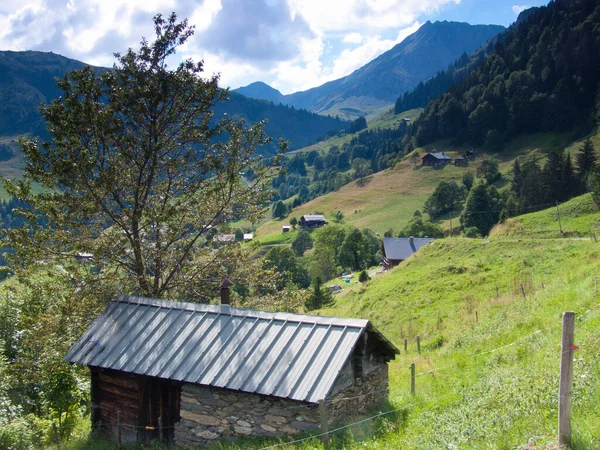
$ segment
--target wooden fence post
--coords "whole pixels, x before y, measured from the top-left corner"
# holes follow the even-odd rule
[[[416,339],[417,346],[418,352],[418,354],[421,354],[420,337],[421,336],[417,336]]]
[[[318,408],[319,410],[320,420],[321,432],[322,434],[321,439],[325,447],[329,441],[329,433],[328,435],[329,427],[326,406],[324,400],[320,400]]]
[[[410,369],[411,373],[411,394],[414,395],[415,395],[415,363],[411,363]]]
[[[117,449],[121,450],[121,411],[117,411]]]
[[[523,283],[520,284],[522,294],[524,299],[525,298],[526,298],[525,288]]]
[[[162,416],[159,416],[158,418],[159,436],[159,440],[161,447],[162,445],[164,436],[163,429]]]
[[[499,298],[499,289],[497,285],[496,288],[496,298]]]
[[[573,356],[574,334],[574,312],[565,312],[563,315],[561,351],[560,383],[559,390],[558,433],[559,447],[563,446],[570,447],[571,441],[571,401],[573,378]]]
[[[559,208],[559,204],[558,201],[556,201],[556,205],[557,215],[560,232],[561,234],[565,234],[563,232],[561,221]]]
[[[406,354],[407,352],[408,339],[404,339],[404,350]]]
[[[477,310],[475,311],[476,323],[478,323],[478,311]]]

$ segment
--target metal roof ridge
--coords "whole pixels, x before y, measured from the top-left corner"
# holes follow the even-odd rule
[[[207,313],[226,314],[242,317],[250,317],[263,318],[287,321],[294,321],[306,323],[313,323],[343,326],[353,326],[363,328],[367,326],[368,320],[364,319],[348,318],[333,316],[327,316],[267,311],[233,307],[229,305],[215,305],[159,299],[137,296],[118,295],[112,302],[147,305],[150,306],[165,307],[173,309],[182,309]]]

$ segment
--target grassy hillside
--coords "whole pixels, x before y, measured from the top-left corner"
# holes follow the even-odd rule
[[[581,348],[576,352],[573,400],[573,427],[579,448],[600,448],[600,348],[600,298],[597,291],[597,269],[600,258],[600,245],[589,241],[547,240],[476,240],[455,239],[437,241],[395,269],[340,297],[334,307],[322,314],[368,318],[400,347],[408,340],[409,346],[391,366],[390,381],[392,407],[403,408],[404,419],[378,438],[365,444],[366,448],[542,448],[556,440],[557,402],[562,311],[571,310],[577,314],[575,343]],[[417,397],[409,395],[410,379],[408,367],[414,362],[417,368]],[[420,336],[422,352],[418,354],[415,347],[416,336]]]
[[[442,140],[433,144],[418,148],[406,157],[392,169],[374,174],[361,181],[355,181],[334,192],[324,195],[294,209],[288,218],[281,220],[267,220],[257,229],[257,236],[260,240],[267,239],[274,239],[273,234],[281,233],[281,225],[288,223],[290,218],[321,211],[332,220],[332,214],[341,209],[345,216],[344,221],[359,228],[368,227],[381,234],[391,227],[397,232],[407,223],[416,209],[422,209],[425,201],[440,181],[453,179],[460,183],[463,173],[468,170],[475,171],[478,164],[486,155],[483,150],[469,167],[465,168],[450,165],[443,168],[420,167],[420,156],[431,151],[444,151],[452,157],[472,147],[454,147]],[[509,188],[512,175],[512,165],[516,157],[538,157],[543,159],[548,152],[559,149],[565,149],[573,154],[579,151],[583,139],[573,140],[569,133],[540,133],[531,135],[520,136],[509,142],[501,152],[495,154],[499,160],[499,168],[504,178],[495,184],[500,190]],[[600,141],[600,131],[597,127],[589,136],[597,147]],[[379,119],[381,124],[402,117],[383,114]],[[449,229],[449,217],[443,217],[443,227]],[[414,165],[413,156],[417,157],[418,165]],[[325,140],[321,145],[334,144]],[[452,224],[457,227],[458,220]]]
[[[600,210],[594,203],[590,194],[574,198],[556,208],[551,208],[509,219],[503,224],[497,225],[491,232],[491,236],[508,237],[547,238],[572,237],[579,237],[590,238],[590,232],[600,234]],[[560,214],[560,225],[558,219]]]

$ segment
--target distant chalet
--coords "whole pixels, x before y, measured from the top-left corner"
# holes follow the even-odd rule
[[[410,237],[408,238],[384,238],[382,241],[382,250],[383,264],[386,269],[389,269],[396,266],[416,252],[421,248],[434,240],[433,238],[418,238]]]
[[[113,300],[66,355],[66,361],[87,365],[91,372],[92,426],[106,437],[115,439],[119,418],[123,441],[148,443],[154,439],[181,446],[205,446],[218,440],[229,441],[248,436],[279,438],[307,432],[318,434],[325,423],[330,427],[349,422],[357,416],[383,406],[388,397],[388,363],[400,351],[367,320],[268,312],[234,308],[227,304],[210,305],[123,296]],[[221,287],[222,303],[228,301],[228,284]],[[159,432],[159,416],[163,429]]]
[[[328,222],[326,221],[324,216],[319,214],[313,215],[304,215],[299,219],[298,224],[302,229],[310,229],[322,226],[327,224]]]
[[[422,166],[428,166],[433,167],[440,166],[444,166],[452,163],[452,158],[446,155],[443,151],[442,153],[428,153],[422,157]]]

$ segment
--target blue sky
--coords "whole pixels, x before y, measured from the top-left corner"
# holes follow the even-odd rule
[[[529,7],[546,5],[546,1],[530,0],[231,0],[1,0],[0,5],[0,49],[50,51],[95,65],[111,66],[114,61],[113,53],[136,47],[142,36],[152,38],[152,17],[157,13],[168,14],[175,10],[180,18],[187,18],[196,28],[195,36],[178,52],[178,57],[204,60],[207,74],[219,73],[222,86],[239,87],[258,80],[264,81],[285,93],[304,90],[347,75],[389,49],[417,30],[426,21],[444,20],[466,22],[473,24],[498,24],[506,26],[515,21],[520,11]]]

